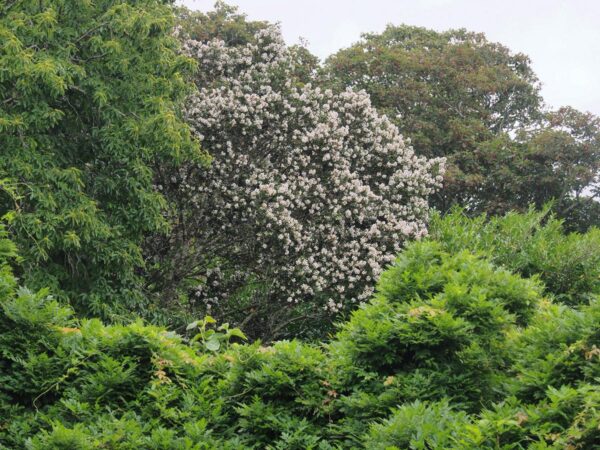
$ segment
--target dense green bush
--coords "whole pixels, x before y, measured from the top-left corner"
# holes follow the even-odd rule
[[[453,252],[464,250],[482,254],[489,258],[496,264],[501,265],[525,277],[539,276],[540,280],[545,284],[547,293],[552,295],[557,301],[570,305],[587,304],[594,296],[600,294],[600,229],[594,227],[585,233],[565,233],[561,221],[551,216],[547,209],[543,211],[531,210],[525,214],[509,213],[504,216],[490,217],[483,215],[470,219],[460,209],[444,216],[433,214],[429,230],[431,239],[439,242],[446,251]]]
[[[447,449],[453,447],[458,439],[464,431],[464,427],[469,426],[469,418],[465,413],[455,411],[445,402],[427,404],[418,401],[411,404],[407,404],[400,407],[387,419],[380,424],[372,426],[368,436],[365,440],[365,448],[377,450],[404,449]]]
[[[548,388],[558,389],[562,386],[579,388],[587,384],[597,383],[600,378],[600,304],[597,300],[577,311],[564,306],[545,304],[528,328],[518,335],[512,346],[515,352],[514,370],[520,374],[519,380],[513,380],[512,392],[521,400],[536,401],[543,397]]]
[[[472,412],[501,398],[507,373],[509,353],[506,335],[530,320],[541,299],[541,286],[534,281],[523,279],[465,252],[452,255],[443,251],[441,245],[435,242],[412,243],[382,276],[377,286],[377,295],[368,305],[353,313],[349,321],[343,324],[330,346],[337,390],[341,393],[338,403],[347,418],[342,421],[349,430],[365,427],[374,417],[384,417],[392,407],[406,402],[449,399],[455,406]]]
[[[210,321],[197,322],[184,337],[141,323],[105,326],[99,320],[76,320],[70,308],[61,305],[44,291],[33,292],[20,288],[8,265],[15,257],[14,246],[0,233],[0,448],[59,449],[217,449],[449,448],[458,449],[503,448],[597,448],[600,400],[598,388],[600,306],[594,301],[579,311],[541,299],[540,283],[513,275],[465,252],[448,253],[437,243],[427,241],[411,244],[379,281],[377,297],[354,313],[327,345],[318,346],[286,340],[266,347],[259,343],[239,344],[221,340],[219,348],[211,343]],[[218,336],[238,337],[223,326]]]

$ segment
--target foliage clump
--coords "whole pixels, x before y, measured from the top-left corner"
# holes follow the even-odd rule
[[[533,280],[523,279],[465,252],[450,254],[443,251],[439,242],[425,242],[410,244],[390,268],[384,272],[377,286],[377,293],[372,301],[352,314],[351,318],[341,326],[335,338],[330,344],[340,396],[339,407],[349,415],[346,426],[353,430],[375,417],[383,417],[396,405],[417,401],[441,401],[448,398],[454,406],[473,413],[501,398],[510,365],[508,335],[530,321],[541,299],[541,286]]]
[[[585,233],[565,232],[562,221],[549,214],[548,210],[536,211],[531,209],[526,213],[509,213],[503,216],[492,216],[482,215],[471,219],[462,211],[458,209],[447,215],[433,214],[429,230],[432,239],[440,243],[445,250],[453,253],[464,250],[484,255],[496,264],[527,277],[537,276],[544,283],[546,292],[552,295],[555,300],[571,305],[586,304],[600,293],[600,229],[592,228]]]
[[[445,251],[439,243],[426,241],[410,245],[380,280],[376,297],[353,314],[327,345],[318,346],[295,341],[282,341],[269,346],[228,342],[238,334],[222,326],[218,349],[212,345],[211,319],[191,324],[188,336],[140,323],[104,326],[98,319],[79,320],[44,291],[34,292],[20,288],[7,263],[15,261],[14,247],[0,234],[1,264],[0,289],[0,446],[7,448],[56,449],[134,448],[228,449],[251,448],[291,449],[422,448],[476,449],[485,448],[594,448],[598,441],[599,403],[597,384],[600,356],[598,330],[600,311],[596,300],[578,310],[540,298],[540,281],[521,278],[498,268],[480,256]]]

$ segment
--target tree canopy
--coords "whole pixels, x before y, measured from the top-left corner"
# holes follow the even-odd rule
[[[531,202],[540,207],[548,201],[555,201],[556,212],[567,220],[571,227],[584,229],[599,221],[594,216],[600,209],[590,194],[596,196],[599,169],[598,142],[600,123],[593,115],[566,106],[556,111],[546,111],[539,91],[540,85],[527,56],[513,52],[501,44],[489,42],[483,34],[469,32],[463,29],[440,32],[406,25],[390,26],[380,34],[369,33],[353,46],[341,50],[327,59],[324,70],[326,83],[342,89],[348,86],[368,92],[375,107],[392,119],[404,136],[409,138],[417,153],[427,156],[444,156],[448,161],[443,190],[438,192],[433,205],[445,212],[454,205],[460,205],[475,213],[502,214],[511,210],[525,211]]]
[[[298,52],[286,46],[276,26],[262,27],[242,45],[230,44],[217,37],[206,41],[184,40],[184,49],[203,69],[194,77],[199,90],[186,101],[186,118],[214,161],[206,171],[192,166],[173,174],[164,185],[184,212],[175,231],[176,244],[156,242],[162,262],[172,257],[167,248],[174,249],[174,274],[167,279],[179,279],[199,312],[207,308],[219,317],[244,322],[254,336],[268,337],[291,321],[321,320],[323,316],[347,310],[370,297],[376,277],[405,241],[425,235],[429,195],[440,186],[443,161],[418,157],[405,144],[394,125],[375,111],[366,95],[348,91],[337,93],[316,87],[297,78]]]
[[[23,255],[22,276],[30,287],[51,286],[56,294],[69,298],[86,315],[119,316],[145,302],[140,270],[144,265],[141,244],[146,234],[166,231],[169,226],[162,213],[167,204],[153,184],[156,171],[162,166],[169,167],[188,161],[200,162],[204,157],[181,117],[179,103],[189,90],[185,78],[194,66],[192,61],[178,53],[178,43],[172,35],[173,15],[168,2],[153,0],[134,2],[107,0],[89,2],[53,1],[11,1],[0,7],[0,124],[0,210],[10,222],[9,230]]]

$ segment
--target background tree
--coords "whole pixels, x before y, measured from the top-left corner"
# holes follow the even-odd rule
[[[167,202],[153,185],[158,166],[167,168],[187,161],[201,161],[203,157],[186,124],[181,120],[178,103],[190,88],[183,78],[193,66],[193,62],[178,54],[177,40],[172,36],[173,14],[168,1],[148,0],[129,2],[110,0],[83,2],[54,0],[5,2],[0,7],[0,123],[0,213],[10,220],[9,230],[23,255],[22,278],[32,288],[50,285],[55,293],[70,298],[83,314],[118,317],[143,304],[141,271],[144,265],[140,245],[145,234],[167,231],[168,225],[163,214]]]
[[[515,54],[500,44],[489,42],[483,34],[468,32],[464,29],[439,32],[418,27],[402,25],[388,26],[382,34],[365,34],[359,42],[348,48],[341,50],[326,60],[325,71],[327,82],[342,89],[348,86],[366,91],[371,97],[373,104],[395,122],[403,135],[409,138],[417,153],[426,156],[444,156],[448,158],[448,168],[445,176],[444,187],[436,196],[435,205],[444,211],[454,204],[467,205],[477,194],[488,173],[479,165],[472,163],[472,155],[480,146],[500,133],[513,131],[533,122],[540,116],[539,83],[530,66],[529,58],[522,54]]]
[[[568,227],[583,230],[591,226],[600,226],[600,149],[600,118],[590,113],[584,113],[570,107],[564,107],[546,114],[543,126],[526,141],[527,156],[530,163],[528,168],[531,174],[526,182],[532,191],[531,202],[539,206],[551,199],[555,199],[557,214],[565,220]]]
[[[479,183],[478,190],[465,205],[472,212],[486,212],[492,214],[502,214],[510,210],[525,211],[530,203],[539,209],[551,201],[556,215],[564,219],[567,228],[585,230],[591,226],[600,224],[600,208],[598,186],[600,178],[600,119],[589,113],[582,113],[568,106],[555,111],[546,113],[543,120],[535,129],[518,131],[515,138],[502,134],[482,144],[469,155],[464,155],[463,163],[477,168],[486,175]]]

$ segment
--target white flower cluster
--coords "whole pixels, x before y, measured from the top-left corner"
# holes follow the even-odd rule
[[[254,277],[271,279],[278,300],[285,303],[314,302],[331,312],[337,312],[352,303],[366,300],[372,294],[374,281],[407,239],[417,239],[426,234],[427,199],[441,184],[444,161],[417,157],[390,121],[376,112],[365,93],[348,90],[340,93],[300,84],[293,78],[294,58],[285,45],[277,27],[271,26],[258,32],[253,43],[233,48],[218,40],[206,42],[185,41],[185,51],[199,62],[198,93],[189,99],[185,113],[194,131],[214,159],[210,168],[193,172],[180,172],[180,185],[192,202],[194,211],[211,239],[222,239],[225,254],[218,256],[240,265],[238,269],[252,271]],[[218,290],[219,282],[211,282],[198,289],[198,294],[214,301],[228,294]]]

